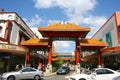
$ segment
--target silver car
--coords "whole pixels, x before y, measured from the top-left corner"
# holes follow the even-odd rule
[[[25,67],[27,68],[24,68],[18,71],[12,72],[3,73],[1,76],[1,80],[16,80],[25,79],[29,79],[40,80],[44,75],[43,76],[43,71],[38,70],[34,68],[29,67]]]

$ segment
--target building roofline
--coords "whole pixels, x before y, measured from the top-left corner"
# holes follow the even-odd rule
[[[26,23],[16,12],[0,12],[0,14],[16,14],[23,22],[27,27],[28,28],[29,28],[32,33],[37,37],[35,34]]]
[[[91,38],[93,38],[104,26],[106,23],[118,12],[114,12],[110,18],[103,24],[100,28]]]

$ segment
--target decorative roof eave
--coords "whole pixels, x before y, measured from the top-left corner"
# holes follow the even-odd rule
[[[52,56],[53,57],[57,57],[59,55],[57,53],[53,53]]]
[[[60,36],[60,35],[64,37],[71,35],[71,34],[77,34],[77,36],[75,35],[77,37],[80,37],[78,36],[83,37],[85,37],[90,30],[90,28],[88,27],[83,28],[83,27],[73,24],[70,23],[66,24],[53,24],[43,28],[44,27],[38,27],[38,31],[44,36],[48,36],[46,37],[50,36],[48,37],[53,36],[54,33],[54,36]],[[73,35],[69,37],[74,37]],[[79,35],[83,35],[81,36]]]
[[[47,38],[40,38],[42,39],[36,38],[32,38],[34,39],[30,39],[26,41],[23,41],[22,40],[21,45],[29,47],[34,47],[37,46],[35,47],[40,46],[48,46],[48,43],[49,39]]]
[[[108,43],[100,41],[96,39],[83,39],[80,44],[83,51],[83,49],[88,49],[86,50],[90,49],[94,50],[93,49],[99,50],[97,49],[101,49],[109,45],[108,44]]]
[[[78,29],[70,29],[72,28],[68,29],[49,29],[38,27],[38,31],[42,32],[45,31],[64,31],[62,32],[66,31],[70,32],[71,30],[71,32],[74,31],[72,32],[77,31],[90,31],[90,28],[86,28]]]
[[[42,27],[38,27],[38,32],[39,30],[41,31],[45,30],[43,31],[68,31],[71,30],[69,31],[74,30],[72,31],[81,30],[91,29],[89,28],[84,28],[75,24],[71,23],[62,23],[64,24],[58,23],[54,23],[56,24],[52,24],[47,26],[43,28]]]
[[[60,59],[56,58],[52,58],[52,61],[58,61]]]

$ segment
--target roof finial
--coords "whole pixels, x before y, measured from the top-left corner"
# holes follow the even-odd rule
[[[4,8],[2,8],[1,11],[4,12]]]

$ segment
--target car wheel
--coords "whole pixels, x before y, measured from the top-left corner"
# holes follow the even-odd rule
[[[15,76],[12,75],[8,77],[7,80],[15,80]]]
[[[87,80],[83,78],[80,78],[82,79],[78,79],[81,80]]]
[[[35,75],[34,80],[40,80],[40,76],[39,75]]]

